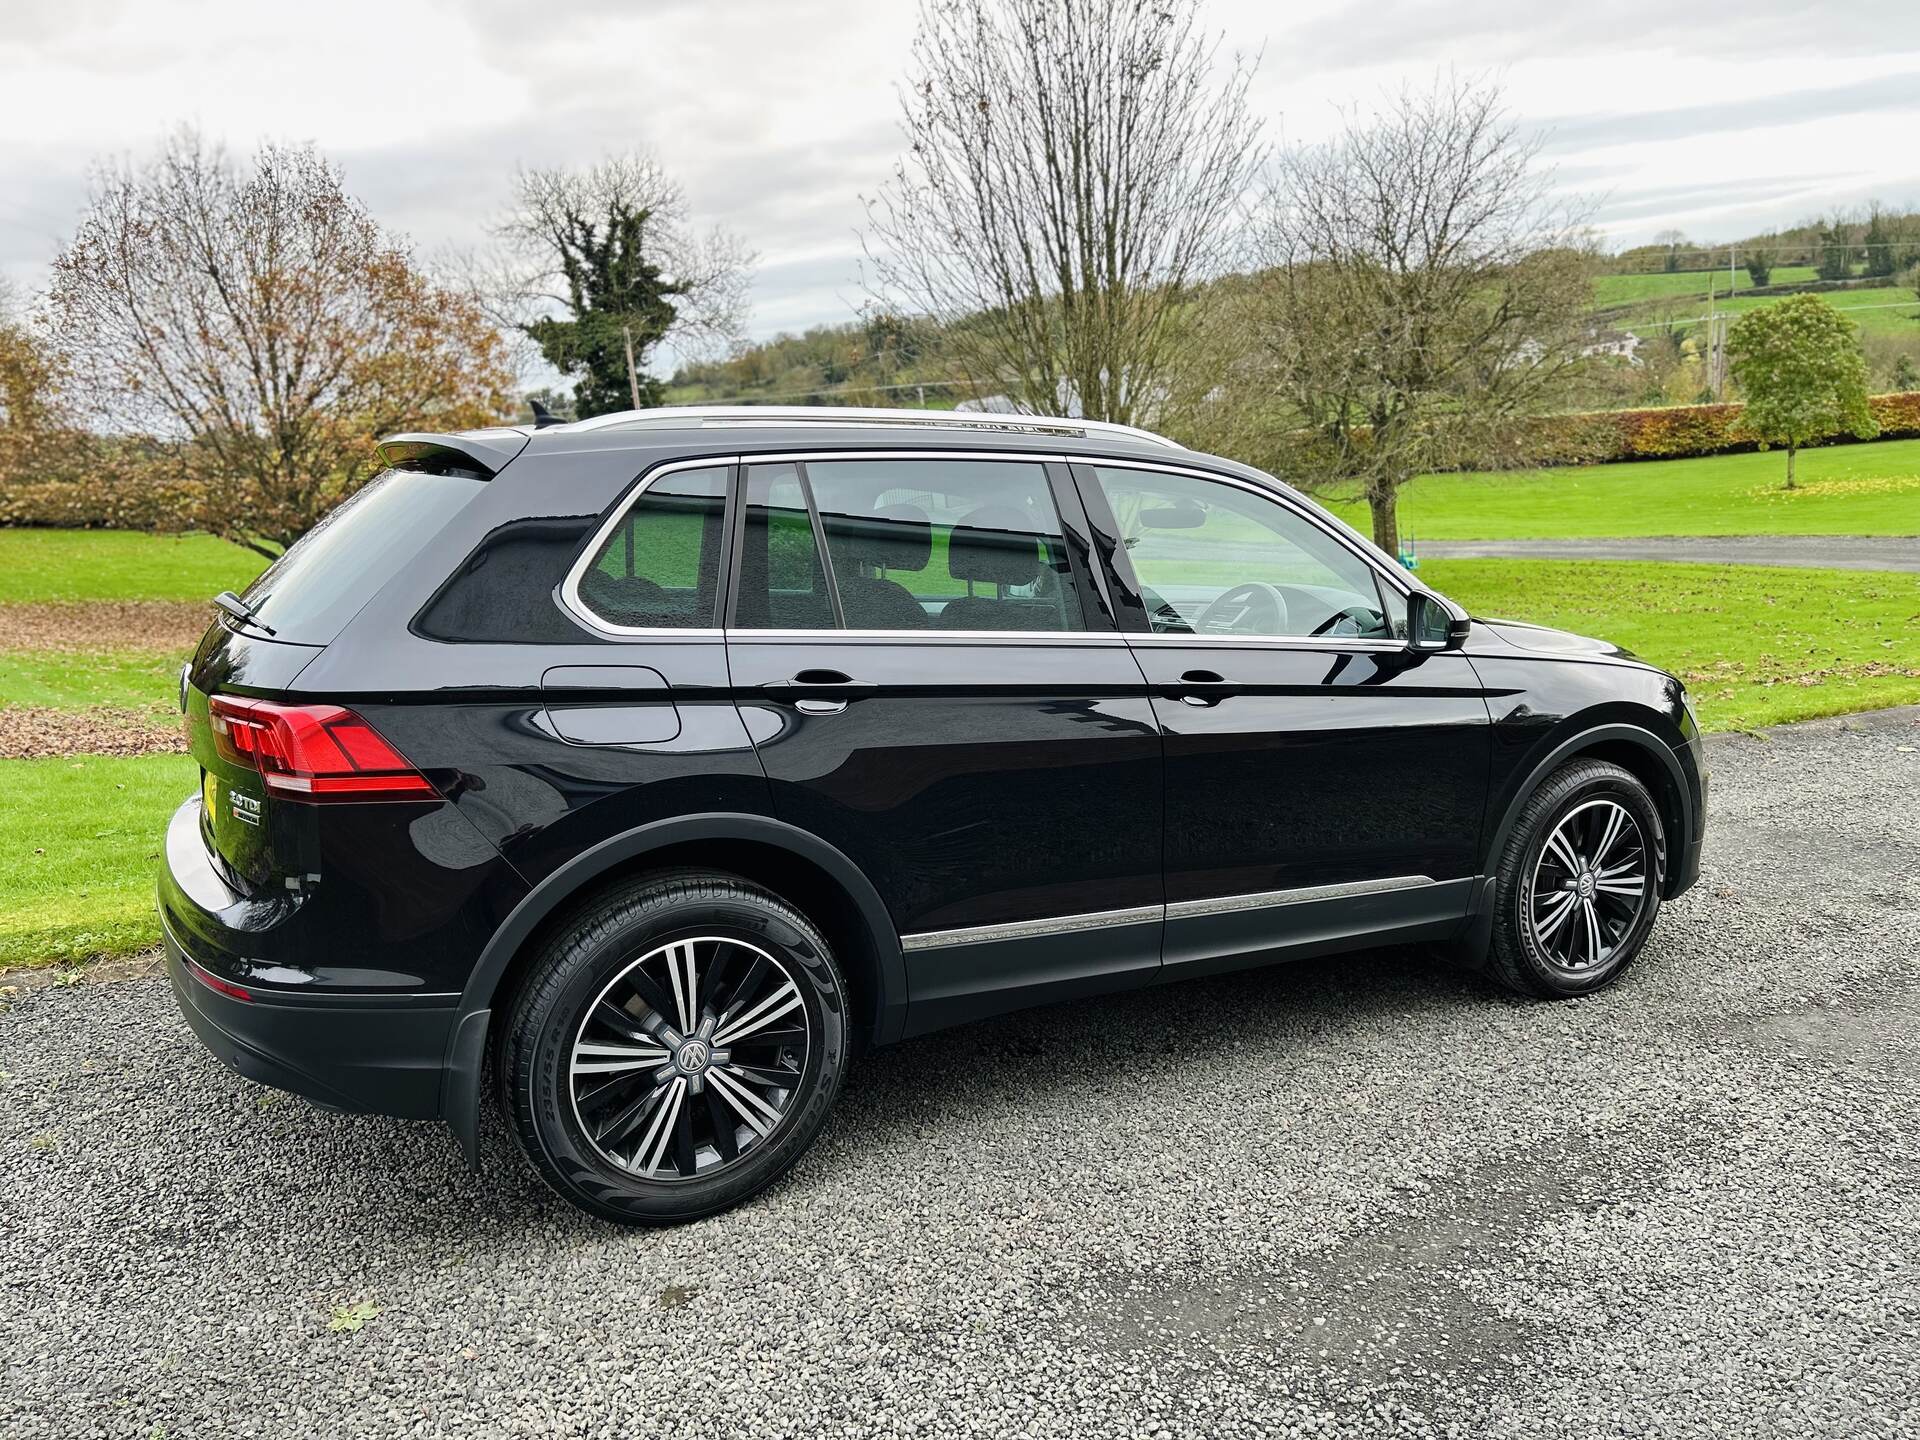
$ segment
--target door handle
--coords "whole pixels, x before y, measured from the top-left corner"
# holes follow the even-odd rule
[[[780,694],[795,692],[823,692],[844,694],[850,692],[861,692],[877,689],[877,682],[855,680],[839,671],[824,669],[809,669],[800,672],[790,679],[766,682],[760,688],[765,692]]]
[[[1237,688],[1236,684],[1211,670],[1195,669],[1182,673],[1177,689],[1183,692],[1200,692],[1196,693],[1179,693],[1178,698],[1187,705],[1198,707],[1208,707],[1216,704],[1223,695]]]

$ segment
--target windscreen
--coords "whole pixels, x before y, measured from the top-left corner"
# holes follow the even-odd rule
[[[360,490],[290,548],[249,589],[244,597],[280,641],[316,645],[329,643],[363,605],[419,553],[429,540],[484,488],[483,480],[406,471],[387,471]]]

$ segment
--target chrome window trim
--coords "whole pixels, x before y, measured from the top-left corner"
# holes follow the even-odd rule
[[[899,643],[999,641],[1124,644],[1250,644],[1309,650],[1406,650],[1407,641],[1333,637],[1159,635],[1148,633],[1085,631],[970,631],[756,630],[743,628],[622,626],[598,617],[579,597],[578,585],[596,554],[652,483],[662,476],[684,470],[814,461],[861,460],[974,460],[1123,468],[1174,474],[1225,484],[1275,503],[1318,528],[1406,596],[1415,589],[1400,567],[1381,563],[1347,525],[1283,490],[1196,466],[1128,458],[1070,455],[1039,450],[909,448],[798,450],[665,461],[640,475],[616,504],[571,567],[557,594],[564,610],[588,629],[611,638],[668,641],[844,639]]]
[[[738,456],[707,457],[669,461],[642,472],[614,506],[570,568],[559,589],[559,601],[570,616],[600,634],[618,638],[681,639],[699,641],[723,638],[725,631],[718,627],[649,627],[621,625],[598,616],[579,596],[579,585],[597,554],[651,485],[665,475],[691,469],[729,469],[740,464]],[[723,545],[731,545],[731,536],[723,538]]]
[[[1194,918],[1429,887],[1440,883],[1427,875],[1401,875],[1374,879],[1216,897],[1101,912],[1089,912],[1021,921],[906,934],[899,937],[904,952],[968,944],[991,943],[1087,931],[1150,921]]]
[[[994,641],[1013,642],[1025,645],[1047,643],[1078,645],[1125,645],[1129,638],[1117,632],[1101,631],[988,631],[932,630],[756,629],[732,628],[724,632],[729,644],[786,643],[797,641],[819,641],[825,636],[835,641],[850,640],[866,643],[919,644]]]

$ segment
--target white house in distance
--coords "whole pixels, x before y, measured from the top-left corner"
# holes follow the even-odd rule
[[[1595,330],[1581,350],[1582,356],[1608,355],[1616,356],[1637,364],[1637,352],[1643,342],[1639,336],[1630,331],[1608,328]]]
[[[1606,327],[1597,327],[1589,332],[1578,353],[1583,357],[1606,356],[1620,358],[1631,364],[1639,364],[1637,353],[1643,343],[1642,338],[1633,332]],[[1515,347],[1514,358],[1525,364],[1537,363],[1544,357],[1544,347],[1530,337]]]

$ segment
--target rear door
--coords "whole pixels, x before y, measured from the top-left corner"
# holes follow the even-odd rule
[[[1086,525],[1064,467],[1040,457],[863,453],[750,459],[744,464],[736,578],[727,638],[731,677],[782,817],[838,846],[875,881],[903,938],[911,993],[909,1033],[1045,999],[1147,980],[1159,967],[1161,934],[1161,743],[1143,677],[1086,562]]]
[[[1405,590],[1328,525],[1248,482],[1126,461],[1075,466],[1120,614],[1148,680],[1166,747],[1166,961],[1169,976],[1230,966],[1263,956],[1337,948],[1362,935],[1407,941],[1446,934],[1464,915],[1475,866],[1490,760],[1490,716],[1477,675],[1462,653],[1412,652],[1405,642]]]

